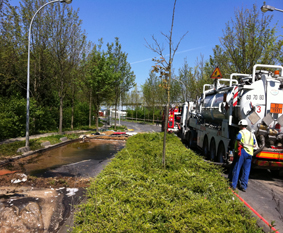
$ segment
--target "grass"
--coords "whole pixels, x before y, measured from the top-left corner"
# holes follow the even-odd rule
[[[93,179],[87,193],[88,197],[87,202],[81,205],[75,214],[75,224],[73,232],[263,232],[256,226],[256,221],[232,193],[228,188],[228,181],[221,176],[222,170],[212,164],[206,163],[197,155],[182,144],[178,138],[172,135],[167,136],[166,170],[162,165],[162,149],[163,133],[155,133],[153,134],[139,134],[128,139],[126,145],[97,177]]]

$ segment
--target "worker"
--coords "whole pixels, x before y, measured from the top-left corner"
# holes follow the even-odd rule
[[[234,157],[235,161],[234,166],[232,172],[232,180],[231,187],[234,191],[235,190],[239,181],[239,185],[238,188],[243,191],[245,192],[247,188],[249,175],[250,173],[252,157],[253,153],[253,149],[255,146],[255,141],[253,133],[246,129],[248,124],[247,120],[243,119],[241,120],[240,120],[238,124],[240,129],[239,133],[237,135],[235,145],[235,154],[236,156]],[[239,179],[240,173],[241,170],[241,175],[240,179]]]

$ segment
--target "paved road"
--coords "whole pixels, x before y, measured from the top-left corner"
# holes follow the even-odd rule
[[[283,199],[283,182],[282,177],[276,177],[267,170],[252,169],[250,176],[249,183],[248,187],[246,192],[239,191],[239,195],[250,205],[263,217],[270,223],[275,220],[275,227],[279,232],[283,232],[283,205],[281,208],[280,206]]]
[[[161,125],[151,125],[143,123],[130,122],[126,121],[120,121],[121,125],[123,125],[127,126],[128,129],[133,129],[135,133],[136,132],[161,132]]]
[[[283,177],[276,176],[266,169],[252,169],[250,174],[248,187],[245,193],[237,189],[236,193],[249,205],[269,223],[274,222],[275,227],[273,227],[279,231],[277,232],[283,232],[283,207],[280,207],[281,203],[281,200],[283,200]],[[258,222],[259,226],[263,227],[265,232],[272,232],[264,222],[258,218]],[[228,168],[223,174],[228,180]]]

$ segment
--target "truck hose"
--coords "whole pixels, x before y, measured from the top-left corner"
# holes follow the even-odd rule
[[[253,154],[254,156],[260,152],[262,151],[265,146],[265,139],[264,135],[260,135],[261,147],[254,152]]]

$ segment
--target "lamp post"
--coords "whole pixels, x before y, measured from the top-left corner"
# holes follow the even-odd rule
[[[27,72],[27,105],[26,122],[26,143],[25,147],[29,150],[29,101],[30,81],[30,48],[31,30],[32,24],[37,13],[44,7],[49,4],[57,2],[64,2],[68,4],[69,4],[73,1],[71,0],[55,0],[48,2],[40,7],[33,16],[31,20],[29,28],[28,41],[28,55]]]
[[[283,10],[275,8],[275,7],[268,5],[264,5],[261,7],[261,11],[264,13],[268,11],[275,11],[273,10],[283,12]]]

